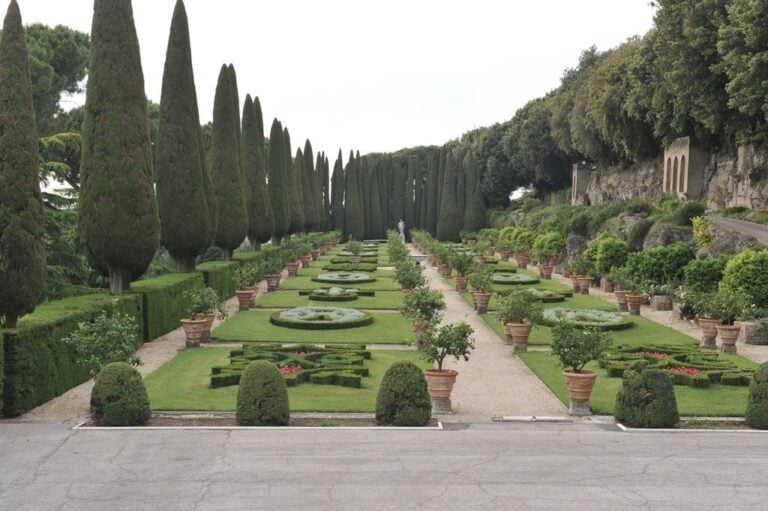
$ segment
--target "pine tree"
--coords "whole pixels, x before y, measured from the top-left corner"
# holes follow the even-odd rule
[[[314,179],[314,155],[311,143],[308,138],[305,142],[303,154],[303,161],[301,173],[302,182],[304,214],[304,232],[311,232],[316,229],[317,223],[316,193]]]
[[[241,151],[240,139],[239,110],[235,98],[236,86],[232,81],[234,77],[233,69],[225,65],[221,69],[215,95],[211,155],[214,185],[216,191],[219,221],[215,239],[215,243],[222,251],[223,260],[231,259],[232,252],[243,242],[248,232],[248,213],[240,159]]]
[[[160,223],[154,188],[154,177],[144,81],[132,10],[130,1],[95,0],[91,39],[91,53],[83,127],[83,145],[81,161],[81,188],[79,206],[79,233],[94,269],[109,277],[112,294],[120,295],[129,287],[131,281],[143,274],[151,262],[160,242]]]
[[[486,226],[486,208],[481,188],[479,166],[475,157],[470,151],[465,159],[467,171],[467,201],[464,216],[463,229],[470,232],[476,232]]]
[[[269,161],[268,174],[269,178],[268,189],[273,214],[275,243],[277,244],[289,233],[290,220],[288,204],[286,200],[286,188],[288,184],[288,175],[284,167],[285,162],[283,137],[284,131],[280,121],[274,119],[271,127],[269,145]]]
[[[44,218],[38,171],[38,141],[30,78],[28,52],[19,7],[16,0],[12,0],[5,17],[0,45],[0,140],[0,320],[4,316],[5,327],[15,328],[19,316],[32,312],[42,298],[45,282],[46,255],[44,241]]]
[[[437,225],[437,238],[441,241],[458,241],[460,237],[460,231],[463,225],[463,212],[459,211],[457,205],[457,193],[455,164],[453,155],[449,152],[446,156],[446,166],[440,206],[440,214]]]
[[[351,153],[346,172],[345,219],[345,230],[346,238],[360,240],[364,239],[365,235],[365,221],[359,181],[360,173],[360,161]]]
[[[345,190],[345,180],[344,169],[342,159],[342,153],[340,149],[334,167],[332,178],[331,191],[332,195],[331,204],[332,226],[333,230],[344,232],[345,228],[344,200]]]
[[[166,57],[161,98],[158,138],[156,146],[157,199],[161,225],[161,245],[166,248],[177,264],[178,271],[189,272],[194,270],[196,257],[206,251],[211,240],[211,217],[205,189],[207,168],[199,145],[202,139],[191,55],[187,17],[183,1],[178,0],[174,11]]]
[[[426,217],[424,228],[434,236],[436,233],[438,206],[438,197],[439,161],[439,154],[434,150],[429,157],[429,165],[427,175],[427,181],[425,187]]]
[[[242,121],[243,157],[243,171],[248,185],[246,189],[247,195],[247,205],[249,216],[249,222],[248,237],[254,250],[259,250],[261,244],[270,240],[274,231],[274,224],[271,205],[266,180],[266,168],[263,132],[263,120],[260,105],[258,98],[254,100],[248,94],[244,103]]]
[[[291,217],[290,230],[292,234],[298,234],[304,232],[304,204],[303,199],[304,195],[303,186],[304,160],[302,150],[299,148],[296,153],[296,155],[292,162],[292,168],[291,177],[293,181],[292,188],[290,195]]]

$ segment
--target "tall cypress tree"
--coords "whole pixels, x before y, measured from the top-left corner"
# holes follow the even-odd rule
[[[344,200],[345,190],[345,182],[344,169],[342,159],[342,152],[340,149],[334,166],[334,170],[332,176],[331,192],[332,196],[331,203],[332,225],[333,230],[344,232],[345,228]]]
[[[442,241],[458,241],[460,237],[460,231],[463,225],[463,212],[459,211],[458,207],[455,165],[453,155],[449,152],[446,156],[446,166],[443,186],[441,198],[440,213],[437,225],[437,238]]]
[[[83,145],[81,163],[81,188],[79,206],[79,232],[90,259],[97,271],[109,276],[111,291],[119,295],[129,288],[131,281],[144,273],[152,260],[160,242],[160,223],[154,188],[154,177],[144,81],[131,4],[128,0],[95,0],[91,39],[91,52],[83,128]]]
[[[291,177],[293,181],[292,188],[290,195],[291,217],[290,229],[291,233],[296,234],[304,232],[304,203],[303,199],[304,195],[303,186],[304,160],[302,150],[299,148],[296,153],[296,155],[292,162],[292,170]]]
[[[345,230],[347,239],[351,239],[362,240],[365,236],[365,221],[359,181],[360,173],[360,162],[351,152],[346,173],[345,218]]]
[[[426,206],[424,190],[425,184],[425,177],[426,173],[425,166],[426,162],[422,160],[417,170],[415,185],[415,202],[416,226],[423,230],[426,216]]]
[[[314,155],[311,143],[308,138],[305,142],[303,154],[303,162],[301,174],[302,180],[303,201],[304,211],[304,231],[311,232],[316,229],[317,221],[316,200],[315,195],[316,193],[314,179]]]
[[[330,166],[328,157],[323,152],[323,173],[321,177],[324,191],[324,201],[325,207],[324,222],[324,230],[328,230],[332,229],[331,212],[331,203],[330,180]]]
[[[437,199],[437,211],[435,223],[435,228],[437,233],[437,225],[441,216],[442,198],[444,187],[445,174],[446,168],[447,152],[445,147],[440,149],[438,164],[438,176]]]
[[[234,77],[233,70],[223,64],[219,77],[214,101],[213,130],[211,153],[212,167],[214,171],[214,187],[216,191],[219,222],[217,228],[215,243],[222,251],[223,260],[231,259],[232,252],[243,242],[248,232],[248,214],[240,158],[241,152],[240,139],[239,108],[235,108],[237,104],[235,99],[236,87],[232,81]]]
[[[292,229],[293,221],[292,215],[295,215],[292,199],[294,191],[292,146],[289,132],[287,127],[283,127],[283,155],[284,159],[283,166],[286,177],[286,185],[284,191],[285,196],[284,198],[288,213],[288,234],[294,234],[296,231]]]
[[[326,203],[326,198],[325,194],[326,190],[323,180],[326,175],[325,160],[325,156],[323,152],[318,152],[315,164],[315,171],[314,175],[316,191],[317,191],[316,200],[316,210],[317,222],[316,229],[319,231],[323,231],[328,230],[327,222],[328,214]]]
[[[247,195],[247,205],[249,216],[249,222],[248,237],[254,250],[259,250],[261,244],[270,240],[274,231],[274,223],[269,195],[267,188],[266,177],[263,130],[263,121],[258,97],[254,101],[249,94],[244,103],[242,122],[243,156],[243,171],[248,185],[246,189]]]
[[[280,240],[288,234],[290,223],[289,207],[286,198],[286,189],[288,185],[288,175],[284,167],[285,162],[283,137],[284,131],[280,121],[274,119],[271,128],[269,146],[269,165],[268,169],[269,183],[269,195],[273,214],[275,243],[279,244]]]
[[[406,186],[406,171],[397,157],[392,159],[392,166],[390,171],[392,174],[392,178],[390,194],[391,200],[390,218],[389,225],[393,227],[397,225],[399,221],[405,220]]]
[[[43,294],[45,281],[46,253],[43,239],[44,231],[44,218],[38,171],[38,143],[27,47],[19,7],[16,0],[12,0],[5,17],[0,45],[0,221],[0,319],[4,316],[5,327],[15,328],[19,316],[33,311]]]
[[[385,224],[383,215],[381,209],[381,199],[380,194],[378,172],[373,171],[370,177],[369,208],[369,236],[374,239],[385,239]]]
[[[481,188],[479,166],[475,157],[470,150],[465,159],[467,171],[467,200],[464,218],[464,230],[471,232],[476,232],[486,226],[486,208]]]
[[[466,185],[465,159],[461,152],[454,155],[456,178],[457,202],[457,207],[463,219],[466,205]]]
[[[165,64],[161,97],[158,138],[156,148],[157,199],[161,225],[161,243],[175,260],[179,272],[190,272],[194,270],[196,257],[206,251],[211,240],[211,218],[205,186],[207,169],[200,146],[202,139],[191,55],[187,17],[183,0],[178,0],[174,11]]]
[[[427,181],[425,190],[426,206],[426,219],[424,228],[434,236],[436,233],[438,206],[438,189],[439,167],[439,156],[436,150],[429,155],[429,164],[427,176]]]
[[[418,156],[412,154],[408,159],[405,187],[405,212],[406,236],[413,229],[416,227],[415,192],[415,182],[418,163]]]

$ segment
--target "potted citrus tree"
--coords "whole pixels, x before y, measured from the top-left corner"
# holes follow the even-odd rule
[[[547,279],[551,279],[554,268],[554,264],[562,255],[566,247],[566,242],[562,235],[556,232],[547,232],[536,237],[533,246],[533,254],[537,261],[541,278]]]
[[[362,258],[361,254],[363,250],[363,244],[359,241],[350,238],[346,245],[346,251],[350,253],[351,255],[349,259],[351,264],[359,264]]]
[[[268,288],[268,292],[276,291],[279,287],[282,274],[283,264],[282,257],[278,254],[274,253],[266,257],[262,265],[262,269],[264,273]]]
[[[444,362],[447,357],[454,357],[457,361],[462,358],[467,361],[474,346],[472,337],[473,331],[469,325],[463,322],[448,325],[432,330],[425,338],[421,353],[425,359],[437,365],[436,369],[424,370],[433,405],[433,414],[452,414],[450,397],[458,372],[454,370],[444,369]]]
[[[439,263],[438,268],[440,275],[445,278],[450,278],[452,273],[451,260],[452,251],[443,245],[438,245],[435,250],[437,257]]]
[[[455,278],[456,290],[460,293],[466,291],[467,287],[467,275],[471,272],[475,265],[474,257],[472,254],[465,251],[455,251],[450,258],[450,262],[457,274]]]
[[[626,266],[619,267],[614,267],[610,275],[610,279],[614,285],[614,293],[620,312],[629,312],[627,294],[632,294],[632,290],[638,287],[637,286],[634,278]]]
[[[223,319],[227,316],[224,301],[221,300],[217,291],[209,287],[205,287],[198,290],[184,292],[183,299],[187,305],[187,317],[180,320],[185,333],[187,347],[199,347],[201,341],[207,341],[210,337],[210,333],[214,319]],[[200,323],[201,320],[205,322]]]
[[[487,313],[488,305],[492,295],[493,287],[493,283],[491,271],[482,265],[477,265],[469,275],[469,284],[473,289],[472,294],[475,307],[479,315]]]
[[[503,261],[509,261],[513,250],[513,245],[512,240],[507,237],[500,237],[497,243],[497,249],[499,250],[501,259]]]
[[[741,328],[734,323],[742,318],[749,306],[747,300],[742,293],[725,288],[721,288],[718,292],[707,294],[701,294],[696,301],[695,308],[699,316],[698,321],[703,333],[702,349],[716,349],[712,328],[713,324],[721,344],[721,348],[724,353],[737,353],[736,344]]]
[[[443,296],[439,291],[433,290],[425,286],[421,286],[416,288],[410,293],[405,296],[400,311],[407,317],[412,320],[414,334],[416,338],[417,346],[420,350],[423,346],[425,337],[439,323],[442,318],[441,312],[446,309],[446,305]]]
[[[513,233],[512,241],[518,267],[525,270],[530,261],[530,256],[537,234],[532,230],[525,228],[519,228]]]
[[[403,261],[395,267],[394,278],[400,285],[403,293],[408,294],[418,287],[426,285],[426,281],[422,273],[422,269],[409,261]]]
[[[514,345],[514,353],[527,352],[528,340],[534,324],[541,320],[543,311],[541,304],[537,301],[532,299],[531,294],[526,290],[521,289],[514,291],[507,296],[501,299],[498,313],[503,323],[508,340],[512,341]]]
[[[558,359],[563,371],[570,398],[569,414],[576,416],[586,416],[591,415],[589,400],[593,386],[597,378],[597,373],[583,369],[589,362],[598,358],[612,343],[612,338],[606,333],[597,329],[581,328],[570,322],[559,322],[552,329],[552,338],[551,351]]]
[[[244,264],[235,270],[234,275],[237,287],[236,294],[241,312],[250,310],[251,304],[253,303],[255,292],[253,288],[254,280],[254,268],[249,264]]]

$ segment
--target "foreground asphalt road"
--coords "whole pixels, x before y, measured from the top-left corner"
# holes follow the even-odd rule
[[[0,424],[0,510],[354,510],[379,509],[618,510],[656,509],[693,510],[715,509],[731,511],[768,509],[768,433],[620,433],[611,426],[579,424],[524,424],[474,425],[454,431],[359,431],[325,429],[308,431],[74,431],[63,425]]]

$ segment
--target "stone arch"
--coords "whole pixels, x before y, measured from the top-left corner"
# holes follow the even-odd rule
[[[687,178],[688,180],[686,165],[686,159],[684,154],[681,158],[680,169],[680,175],[678,192],[686,192]]]
[[[664,188],[664,192],[667,192],[671,190],[672,182],[671,184],[672,170],[672,157],[668,157],[665,171]]]
[[[678,178],[679,180],[678,173],[678,164],[679,164],[677,156],[675,156],[673,163],[671,189],[671,191],[677,191],[678,189]]]

